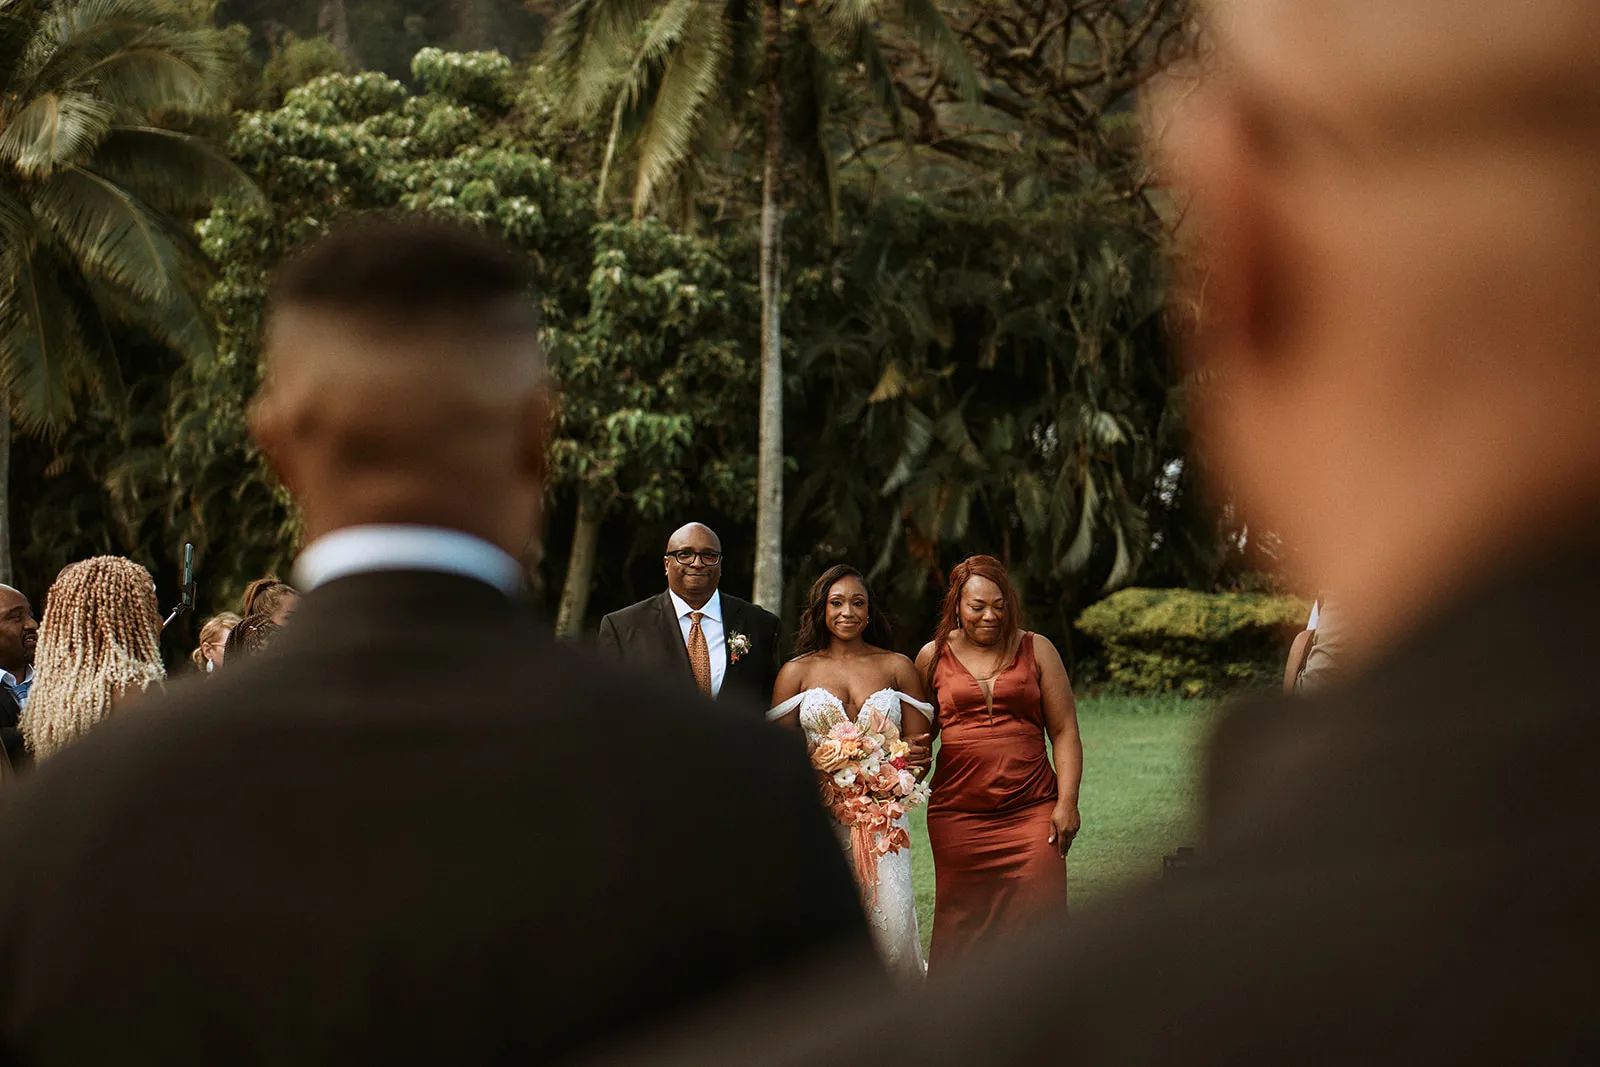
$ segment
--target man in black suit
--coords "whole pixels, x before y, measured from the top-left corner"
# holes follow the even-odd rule
[[[720,539],[708,526],[692,522],[677,530],[668,540],[663,558],[668,588],[665,592],[603,617],[598,637],[601,648],[631,664],[656,670],[696,686],[704,695],[735,700],[764,709],[769,706],[778,670],[778,618],[764,609],[718,590],[723,558]]]
[[[27,596],[11,586],[0,585],[0,750],[12,770],[19,770],[31,762],[19,725],[21,712],[32,680],[32,664],[37,643],[38,625]]]
[[[1592,669],[1600,633],[1600,194],[1600,5],[1591,0],[1216,0],[1215,49],[1202,80],[1173,95],[1167,175],[1183,186],[1206,258],[1199,333],[1188,349],[1200,443],[1255,529],[1277,530],[1296,551],[1303,587],[1339,590],[1344,676],[1304,699],[1267,698],[1225,718],[1213,741],[1207,777],[1205,862],[1166,884],[1036,931],[957,972],[932,975],[927,996],[901,1001],[820,985],[773,998],[655,1055],[659,1061],[782,1064],[842,1063],[893,1031],[892,1060],[927,1065],[1600,1064],[1600,847],[1600,692]]]
[[[251,419],[255,437],[301,505],[307,542],[294,581],[306,593],[292,624],[265,652],[119,715],[33,772],[0,809],[0,1061],[36,1064],[460,1063],[553,1061],[798,960],[840,955],[865,963],[871,948],[856,889],[818,803],[810,771],[796,738],[553,639],[521,602],[519,552],[533,536],[544,490],[548,397],[523,259],[474,234],[439,225],[378,224],[329,238],[283,271],[273,297],[265,350],[268,377]]]

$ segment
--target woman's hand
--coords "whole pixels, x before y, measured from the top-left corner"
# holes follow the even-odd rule
[[[1066,856],[1081,826],[1081,819],[1076,799],[1071,797],[1062,797],[1053,810],[1050,819],[1051,829],[1048,841],[1056,846],[1061,856]]]
[[[909,768],[920,782],[925,776],[932,762],[931,735],[925,733],[903,739],[910,749],[906,757]]]

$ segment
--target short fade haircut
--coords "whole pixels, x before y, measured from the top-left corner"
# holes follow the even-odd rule
[[[504,243],[467,227],[442,221],[377,219],[342,225],[288,259],[278,271],[272,293],[273,306],[292,305],[411,321],[439,315],[484,317],[487,322],[512,332],[538,329],[527,258]]]

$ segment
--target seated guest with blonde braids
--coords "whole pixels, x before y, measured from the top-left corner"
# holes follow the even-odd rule
[[[44,760],[109,717],[123,698],[162,684],[166,677],[159,650],[161,621],[152,577],[145,568],[125,558],[103,555],[66,566],[49,590],[35,658],[35,680],[21,718],[22,735],[37,760]]]
[[[190,656],[197,668],[205,673],[210,673],[223,664],[230,635],[241,621],[241,616],[231,612],[223,612],[207,620],[201,627],[198,646]]]
[[[255,580],[246,587],[241,603],[241,615],[245,618],[255,615],[266,615],[278,626],[284,625],[297,608],[299,597],[298,591],[291,585],[270,576]]]

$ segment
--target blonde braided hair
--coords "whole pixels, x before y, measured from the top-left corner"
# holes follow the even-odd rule
[[[48,594],[35,657],[35,680],[19,724],[29,747],[41,761],[87,732],[110,715],[123,694],[161,684],[166,677],[159,650],[160,620],[153,579],[145,568],[122,557],[101,556],[71,564],[60,573]]]

